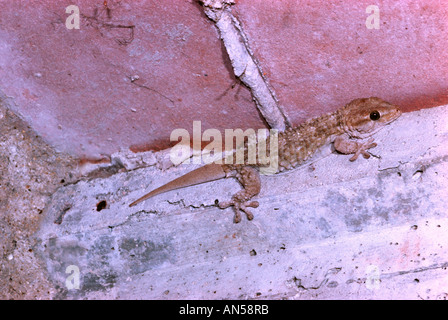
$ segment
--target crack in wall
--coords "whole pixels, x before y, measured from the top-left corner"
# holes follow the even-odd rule
[[[203,203],[202,202],[199,206],[191,204],[190,205],[186,205],[184,199],[181,199],[177,201],[171,201],[167,200],[167,202],[171,205],[177,205],[184,209],[193,209],[210,208],[214,208],[218,207],[217,203],[219,202],[217,200],[215,200],[215,203],[211,205],[207,205]]]
[[[299,290],[302,291],[318,290],[322,288],[326,285],[327,287],[334,288],[338,285],[336,281],[329,281],[332,276],[337,274],[343,269],[339,267],[335,267],[328,270],[325,275],[322,281],[320,281],[318,285],[312,286],[305,286],[303,283],[303,279],[295,276],[289,281]],[[381,280],[391,279],[399,276],[424,272],[429,271],[440,269],[445,270],[448,268],[448,262],[444,262],[440,263],[436,263],[425,267],[421,267],[408,270],[400,270],[395,272],[387,273],[380,273],[378,280],[383,281]],[[344,282],[348,285],[353,283],[362,284],[366,284],[369,279],[368,277],[363,277],[361,278],[351,278]],[[414,279],[414,281],[419,281],[418,279]]]
[[[415,273],[418,273],[432,270],[441,269],[446,270],[448,267],[448,262],[445,262],[441,263],[436,263],[426,267],[421,267],[409,270],[400,271],[389,273],[381,274],[381,278],[383,279],[387,279],[392,278],[398,276]]]
[[[108,225],[107,227],[111,230],[115,229],[115,228],[123,226],[130,223],[131,221],[134,217],[139,218],[140,216],[157,215],[155,216],[162,214],[157,210],[140,210],[138,211],[133,213],[127,216],[125,220],[121,222],[114,225]]]
[[[329,269],[326,273],[323,280],[316,286],[312,286],[306,287],[302,284],[302,279],[294,276],[291,280],[291,281],[298,289],[306,291],[311,290],[317,290],[327,284],[331,276],[334,275],[338,274],[342,269],[342,267],[336,267]],[[335,286],[329,284],[336,283],[333,281],[328,284],[331,286]]]

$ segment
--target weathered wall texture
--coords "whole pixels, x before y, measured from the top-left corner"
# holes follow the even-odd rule
[[[162,194],[132,208],[127,205],[142,194],[190,170],[190,166],[183,166],[162,172],[154,167],[116,174],[110,178],[79,182],[59,189],[49,203],[34,249],[44,262],[51,280],[59,289],[58,298],[182,299],[299,298],[356,298],[361,299],[380,298],[433,299],[448,295],[447,214],[445,201],[448,171],[448,106],[405,114],[391,126],[377,134],[378,147],[371,151],[378,157],[350,162],[348,156],[333,154],[311,165],[284,175],[263,177],[259,209],[254,209],[255,220],[233,224],[233,209],[221,210],[215,206],[215,199],[225,201],[241,187],[231,178]],[[77,267],[80,283],[79,289],[71,289],[66,283],[70,266]]]
[[[381,298],[447,298],[446,209],[441,201],[447,192],[447,107],[410,112],[448,103],[448,35],[447,24],[448,4],[438,1],[272,1],[253,0],[145,1],[8,1],[0,1],[0,184],[0,293],[2,298]],[[265,177],[255,220],[233,225],[230,212],[214,208],[214,199],[226,200],[239,186],[230,179],[163,195],[133,209],[126,207],[131,199],[191,169],[185,166],[163,170],[170,166],[166,151],[172,129],[184,128],[191,132],[193,121],[201,121],[202,129],[285,127],[337,108],[357,97],[380,96],[408,112],[379,136],[378,158],[348,163],[347,157],[334,155],[287,176]],[[66,29],[67,6],[76,5],[80,11],[80,29]],[[67,266],[80,268],[80,288],[71,290],[66,286]],[[369,29],[366,25],[370,4],[379,7],[379,29]]]
[[[77,166],[77,161],[69,156],[56,152],[39,138],[31,128],[5,107],[4,102],[0,102],[0,299],[48,299],[54,296],[57,292],[54,287],[47,279],[48,275],[36,258],[30,236],[38,229],[43,213],[51,195],[61,186],[67,183],[73,183],[77,178],[74,173]]]
[[[251,92],[236,79],[235,74],[242,79],[268,107],[278,107],[293,125],[306,119],[336,109],[356,97],[379,96],[401,106],[407,111],[448,103],[447,89],[448,33],[446,19],[448,5],[439,1],[330,1],[239,1],[228,7],[240,29],[238,35],[228,35],[230,19],[209,15],[214,21],[207,17],[201,4],[195,1],[105,1],[75,1],[55,1],[47,0],[31,5],[26,1],[0,1],[0,87],[2,95],[11,97],[13,111],[24,117],[42,137],[60,150],[91,159],[100,159],[129,146],[135,151],[166,148],[169,144],[169,135],[174,128],[191,129],[193,120],[201,120],[204,128],[260,128],[265,124],[252,100]],[[273,96],[271,101],[254,77],[254,68],[241,48],[241,44],[247,46]],[[81,13],[80,29],[67,30],[65,7],[76,3]],[[380,29],[367,29],[365,22],[369,15],[365,10],[372,3],[380,8]],[[210,6],[221,1],[204,1]],[[225,47],[219,36],[225,37]],[[273,120],[274,127],[280,120]]]

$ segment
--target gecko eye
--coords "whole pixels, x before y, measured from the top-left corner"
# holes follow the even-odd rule
[[[377,111],[372,111],[370,114],[370,119],[374,121],[378,120],[379,118],[380,120],[380,113]]]

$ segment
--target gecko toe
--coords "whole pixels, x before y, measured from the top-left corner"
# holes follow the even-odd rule
[[[241,221],[241,216],[240,211],[244,212],[245,213],[248,220],[253,220],[254,216],[252,212],[247,209],[245,204],[241,204],[243,205],[236,206],[234,207],[235,211],[235,216],[234,220],[236,224],[237,223]]]
[[[257,201],[254,201],[250,202],[246,202],[244,205],[247,207],[257,208],[259,206],[259,202]]]
[[[357,152],[348,160],[352,162],[357,160],[357,159],[359,155],[359,153]]]
[[[251,213],[252,212],[246,209],[243,209],[245,210],[241,210],[246,213],[247,218],[249,221],[254,219],[254,215]]]
[[[241,215],[239,211],[240,210],[235,209],[234,222],[234,223],[238,223],[241,222],[242,218],[241,219]]]
[[[228,201],[226,202],[220,202],[218,205],[219,208],[224,209],[233,206],[235,215],[234,216],[234,221],[235,223],[239,223],[242,219],[241,215],[241,211],[245,213],[247,217],[248,220],[253,220],[254,216],[252,212],[246,208],[249,207],[256,208],[260,205],[258,201],[250,201],[245,202],[235,201]]]
[[[218,206],[220,209],[224,209],[234,205],[235,204],[231,201],[227,201],[225,202],[220,202],[219,201]]]

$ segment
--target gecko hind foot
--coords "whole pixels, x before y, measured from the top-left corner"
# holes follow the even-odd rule
[[[244,189],[240,191],[233,195],[230,201],[223,202],[219,203],[219,207],[222,209],[232,206],[234,207],[235,216],[234,217],[234,222],[238,224],[241,220],[241,215],[240,211],[244,212],[249,220],[253,220],[254,216],[247,208],[248,207],[257,208],[260,204],[256,201],[250,201],[253,197],[259,194],[261,186],[259,174],[257,170],[251,167],[247,166],[238,166],[232,170],[234,170],[234,175],[242,185]]]
[[[254,217],[253,213],[249,210],[248,211],[247,207],[257,208],[259,206],[259,202],[257,201],[245,201],[234,200],[230,201],[224,202],[219,203],[219,208],[224,209],[233,206],[234,208],[235,215],[234,216],[234,223],[238,223],[242,220],[240,211],[244,212],[246,215],[248,220],[252,220]]]

